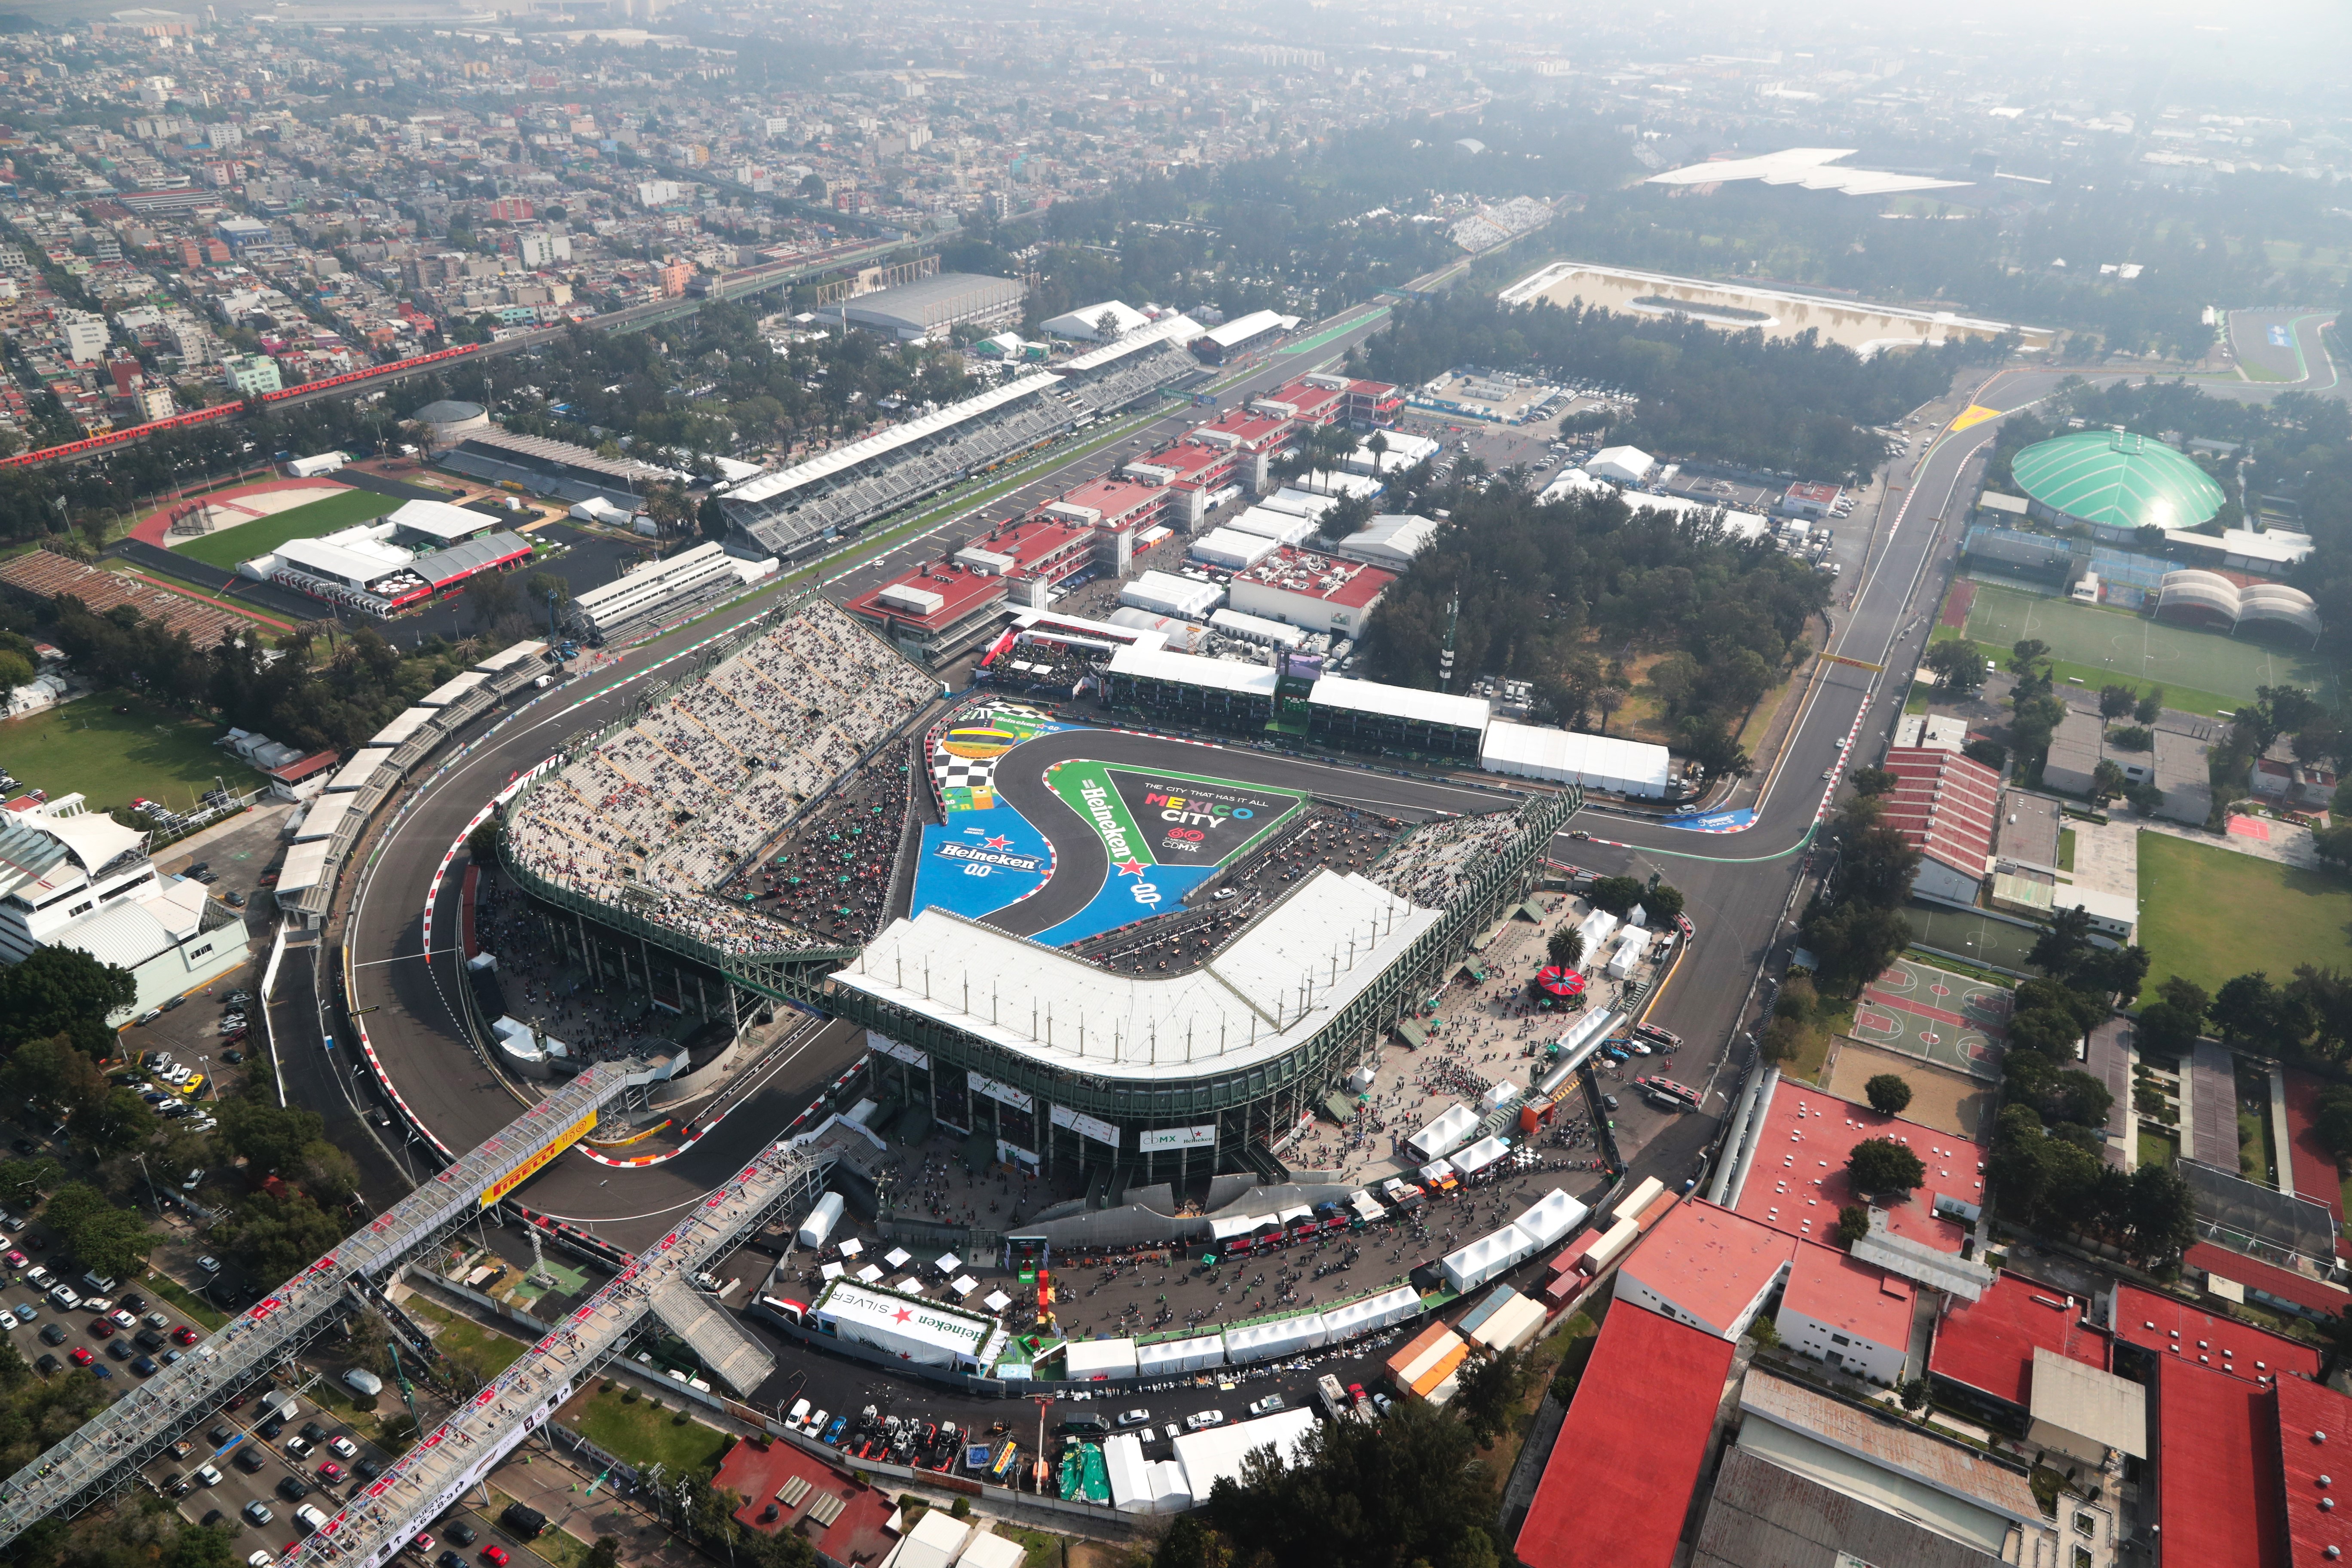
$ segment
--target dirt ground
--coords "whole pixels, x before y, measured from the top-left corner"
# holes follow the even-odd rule
[[[1891,1071],[1907,1079],[1915,1096],[1903,1114],[1906,1119],[1979,1142],[1990,1134],[1990,1120],[1996,1108],[1996,1095],[1991,1086],[1972,1077],[1927,1064],[1917,1058],[1881,1050],[1848,1038],[1839,1041],[1827,1084],[1829,1092],[1855,1104],[1867,1104],[1864,1085],[1872,1076]]]

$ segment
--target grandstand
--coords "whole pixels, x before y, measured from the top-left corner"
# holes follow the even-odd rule
[[[1185,347],[1201,334],[1201,327],[1181,315],[1169,318],[1108,344],[1052,366],[1064,386],[1093,416],[1108,414],[1150,395],[1206,374]]]
[[[573,747],[513,801],[504,821],[503,850],[522,880],[667,928],[718,952],[740,956],[781,954],[822,948],[830,940],[713,893],[762,852],[810,803],[825,795],[939,695],[939,688],[827,600],[808,595],[777,609],[738,647],[599,736]]]
[[[1545,847],[1581,802],[1572,790],[1537,797],[1517,809],[1426,823],[1394,841],[1362,872],[1318,864],[1186,963],[1056,952],[934,907],[890,924],[830,980],[829,1008],[920,1054],[892,1068],[910,1102],[932,1104],[940,1121],[997,1140],[1001,1158],[1041,1163],[1116,1162],[1138,1181],[1158,1181],[1208,1168],[1254,1170],[1271,1180],[1286,1179],[1272,1149],[1357,1067],[1376,1057],[1385,1032],[1417,1011],[1500,915],[1528,895]],[[1214,919],[1185,927],[1188,949],[1214,927]],[[1329,832],[1345,837],[1342,819],[1327,813]]]
[[[794,561],[820,552],[829,542],[877,518],[1066,432],[1092,410],[1079,395],[1066,389],[1061,377],[1043,373],[1024,377],[913,419],[792,468],[754,478],[724,492],[719,500],[740,552]]]

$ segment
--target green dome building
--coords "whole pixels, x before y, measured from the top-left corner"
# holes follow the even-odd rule
[[[2012,477],[2029,498],[2031,515],[2056,524],[2082,524],[2106,537],[2125,536],[2144,526],[2190,531],[2213,519],[2226,500],[2221,485],[2183,454],[2152,438],[2102,428],[2075,433],[2035,444],[2019,452],[2012,461]]]

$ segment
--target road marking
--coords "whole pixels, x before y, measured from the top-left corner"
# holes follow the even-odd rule
[[[1972,404],[1953,419],[1948,428],[1951,433],[1957,433],[1990,420],[2003,416],[2005,411]]]

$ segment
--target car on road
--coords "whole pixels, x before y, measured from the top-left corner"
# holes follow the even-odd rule
[[[1138,1408],[1124,1412],[1116,1418],[1116,1426],[1122,1429],[1148,1423],[1150,1419],[1150,1413],[1146,1409]]]
[[[137,1376],[143,1378],[153,1375],[159,1369],[159,1364],[153,1358],[142,1354],[131,1362],[131,1368]]]
[[[117,1331],[116,1326],[108,1318],[100,1318],[92,1320],[87,1329],[92,1338],[103,1340],[111,1338]]]
[[[473,1527],[462,1521],[454,1521],[445,1526],[445,1536],[460,1546],[470,1546],[478,1536]]]
[[[1286,1408],[1286,1404],[1282,1396],[1278,1394],[1268,1395],[1248,1405],[1249,1414],[1254,1417],[1267,1415],[1277,1413]]]
[[[419,1553],[429,1554],[434,1550],[435,1542],[430,1531],[418,1533],[412,1541],[411,1547]]]
[[[467,1568],[465,1559],[454,1551],[443,1550],[436,1560],[436,1568]]]
[[[256,1447],[247,1447],[238,1450],[232,1460],[236,1467],[248,1474],[258,1474],[266,1467],[266,1455]]]
[[[138,1320],[132,1310],[119,1307],[116,1310],[110,1314],[110,1321],[119,1328],[126,1331],[135,1331],[138,1326]]]
[[[36,1369],[45,1377],[52,1375],[62,1370],[63,1365],[54,1354],[43,1353],[35,1363]]]
[[[509,1553],[503,1547],[494,1544],[484,1546],[480,1553],[482,1558],[498,1568],[506,1568],[510,1560]]]
[[[68,1353],[68,1357],[77,1366],[90,1367],[96,1359],[87,1348],[76,1345]]]
[[[303,1436],[296,1435],[286,1439],[284,1447],[289,1457],[295,1458],[303,1458],[309,1455],[312,1447],[312,1442]]]
[[[171,1337],[173,1342],[183,1346],[193,1346],[199,1342],[200,1337],[193,1328],[184,1325],[173,1330]]]
[[[340,1458],[349,1462],[357,1456],[357,1447],[348,1436],[337,1435],[329,1441],[327,1447]]]
[[[257,1499],[247,1502],[241,1511],[247,1522],[257,1527],[266,1526],[274,1521],[274,1513],[265,1502]]]
[[[192,1474],[197,1483],[207,1488],[218,1485],[224,1478],[218,1468],[210,1463],[206,1463],[198,1467]]]
[[[1188,1430],[1198,1431],[1223,1424],[1225,1417],[1222,1410],[1212,1409],[1195,1413],[1186,1418],[1184,1425]]]
[[[54,1346],[63,1343],[67,1337],[66,1331],[60,1324],[53,1322],[42,1326],[38,1336],[43,1342]]]
[[[299,1502],[309,1495],[310,1489],[307,1482],[293,1474],[279,1478],[275,1489],[278,1494],[289,1502]]]
[[[341,1466],[331,1461],[320,1463],[317,1469],[318,1479],[324,1485],[331,1486],[340,1483],[346,1474]]]

